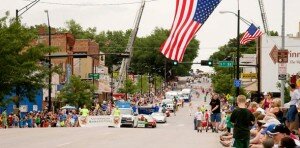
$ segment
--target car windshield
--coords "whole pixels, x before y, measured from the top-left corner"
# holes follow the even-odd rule
[[[121,114],[124,115],[131,115],[132,114],[132,110],[130,109],[120,109]]]
[[[172,104],[174,102],[170,99],[166,99],[162,101],[163,103],[168,104]]]

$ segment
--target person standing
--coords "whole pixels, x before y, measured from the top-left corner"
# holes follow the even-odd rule
[[[119,124],[120,116],[121,116],[121,112],[119,108],[117,107],[119,106],[116,106],[113,111],[114,120],[114,124],[117,125]]]
[[[246,108],[246,97],[243,95],[239,95],[237,98],[237,102],[238,108],[235,109],[232,113],[230,120],[233,124],[234,125],[233,136],[234,140],[233,147],[240,148],[249,148],[250,138],[250,127],[253,126],[255,119],[254,115]]]
[[[291,106],[290,107],[288,110],[287,115],[287,119],[286,124],[291,132],[292,131],[296,128],[297,125],[296,120],[296,116],[298,112],[297,109],[296,104],[297,106],[300,98],[300,93],[298,89],[297,89],[295,84],[290,84],[291,91],[290,93],[291,99],[289,103],[287,103]]]
[[[87,108],[85,104],[84,107],[81,109],[80,110],[82,124],[85,124],[83,125],[87,124],[87,118],[89,114],[89,110]]]
[[[211,109],[211,118],[212,126],[215,127],[211,130],[214,132],[218,133],[218,128],[219,124],[221,121],[220,103],[219,96],[220,95],[217,94],[213,95],[213,96],[210,103]]]
[[[6,129],[7,128],[8,128],[7,118],[7,114],[6,109],[2,112],[1,116],[2,118],[2,127]]]

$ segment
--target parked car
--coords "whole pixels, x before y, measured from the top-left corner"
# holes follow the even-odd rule
[[[166,123],[167,122],[167,118],[165,114],[163,113],[157,112],[155,112],[150,115],[155,119],[157,123]]]

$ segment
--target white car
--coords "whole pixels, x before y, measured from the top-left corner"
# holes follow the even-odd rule
[[[150,115],[155,119],[157,123],[166,123],[167,122],[167,118],[163,113],[157,112],[155,112]]]

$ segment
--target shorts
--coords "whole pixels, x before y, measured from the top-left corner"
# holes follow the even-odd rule
[[[212,114],[211,115],[211,122],[221,122],[221,113],[214,113]]]
[[[295,121],[297,113],[298,113],[296,105],[291,105],[289,109],[288,108],[287,116],[287,120],[288,122],[292,122]]]

